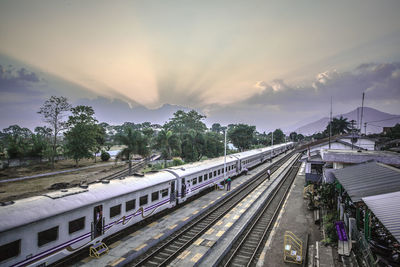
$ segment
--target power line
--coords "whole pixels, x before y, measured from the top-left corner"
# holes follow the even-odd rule
[[[400,116],[396,116],[388,119],[379,120],[366,122],[369,124],[372,122],[378,122],[390,120],[400,118]]]

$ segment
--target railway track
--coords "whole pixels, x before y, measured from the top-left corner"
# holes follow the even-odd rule
[[[129,174],[129,167],[125,168],[124,169],[112,174],[101,179],[102,181],[107,180],[120,179],[128,176]],[[133,164],[131,170],[131,174],[132,174],[141,169],[147,162],[148,161],[144,160]]]
[[[178,256],[178,255],[204,233],[249,194],[265,180],[266,170],[264,170],[253,179],[245,184],[238,190],[234,192],[208,211],[201,215],[195,218],[190,222],[172,235],[148,250],[147,252],[132,261],[128,266],[165,266]],[[294,152],[292,152],[276,162],[270,167],[271,173],[274,173],[282,164],[293,156]]]
[[[218,262],[218,266],[255,266],[267,239],[271,231],[284,200],[293,182],[300,167],[300,163],[298,161],[285,176],[274,190],[272,195],[268,198],[265,201],[261,206],[260,210],[257,211],[255,217],[248,224],[240,237],[233,244],[229,252],[225,254],[225,257]]]

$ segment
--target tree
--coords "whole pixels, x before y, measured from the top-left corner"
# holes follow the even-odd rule
[[[284,143],[285,141],[285,136],[281,129],[276,129],[273,133],[274,142],[272,143],[277,144]]]
[[[241,151],[246,150],[244,149],[249,149],[252,143],[254,133],[255,133],[256,126],[251,126],[244,124],[238,124],[229,128],[228,133],[228,137],[231,141],[235,147],[236,147]]]
[[[115,137],[119,143],[125,146],[125,148],[119,152],[118,157],[126,157],[129,163],[129,175],[131,175],[132,163],[131,161],[134,154],[138,154],[144,157],[148,156],[149,152],[148,144],[147,139],[143,134],[138,131],[131,130],[133,128],[127,127],[124,134],[119,134]]]
[[[305,139],[304,135],[300,134],[298,134],[297,137],[298,141],[301,141]]]
[[[97,121],[94,117],[94,111],[92,107],[86,106],[78,106],[71,109],[72,113],[72,116],[69,116],[68,125],[71,129],[65,133],[65,137],[67,154],[75,160],[77,167],[80,160],[84,158],[93,158],[93,153],[96,149],[96,139],[98,135],[99,129],[97,124],[96,126]]]
[[[294,142],[296,142],[298,139],[298,134],[295,132],[291,132],[289,135],[290,140]]]
[[[51,96],[50,99],[46,100],[42,107],[40,109],[38,113],[42,115],[44,122],[48,123],[53,132],[52,152],[51,159],[51,163],[53,169],[54,167],[54,159],[56,154],[57,144],[57,137],[59,133],[67,127],[65,121],[63,121],[66,112],[70,110],[72,106],[68,102],[66,97],[62,97]]]
[[[205,141],[204,137],[202,133],[191,130],[183,136],[182,145],[182,156],[187,162],[191,162],[200,160],[204,154],[205,150]]]
[[[223,155],[224,151],[224,141],[222,137],[218,133],[212,132],[208,132],[204,135],[205,143],[205,155],[209,158],[217,157]]]
[[[220,123],[216,123],[212,124],[211,130],[212,132],[219,133],[223,132],[224,128],[225,127],[222,127]]]
[[[31,147],[31,140],[32,132],[27,128],[23,128],[18,125],[12,125],[7,128],[3,129],[4,141],[8,156],[9,159],[22,158],[28,155]]]
[[[95,164],[96,162],[96,154],[99,153],[105,144],[106,142],[106,129],[99,124],[96,125],[95,143],[95,148],[94,152]]]
[[[189,133],[189,129],[197,132],[204,132],[207,128],[205,124],[202,121],[206,116],[200,114],[193,110],[192,110],[187,113],[181,110],[178,110],[178,111],[174,113],[174,117],[169,120],[164,126],[165,130],[170,130],[175,133],[182,138],[183,134]]]
[[[167,159],[171,159],[172,156],[174,151],[177,151],[179,154],[181,148],[180,144],[180,140],[178,136],[171,131],[168,131],[164,129],[157,134],[156,140],[155,147],[161,150],[162,155],[165,161],[165,167],[166,165],[166,161]]]
[[[332,122],[331,123],[331,131],[332,135],[335,135],[342,134],[350,132],[350,127],[349,129],[350,124],[351,123],[347,121],[347,118],[343,118],[343,116],[340,116],[340,118],[333,118]],[[325,131],[326,132],[325,135],[329,136],[329,124],[328,124]]]
[[[389,133],[388,132],[388,137],[390,137],[392,139],[400,139],[400,125],[399,123],[397,124],[393,127],[391,129]]]
[[[45,126],[43,127],[36,127],[35,130],[35,134],[32,134],[31,141],[32,139],[32,146],[29,154],[33,157],[39,157],[41,162],[44,156],[51,159],[52,150],[51,149],[51,145],[52,129],[49,128]]]

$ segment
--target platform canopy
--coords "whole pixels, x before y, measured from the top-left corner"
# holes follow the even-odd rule
[[[373,162],[361,164],[336,170],[332,172],[335,177],[340,183],[342,185],[353,202],[359,202],[364,197],[400,191],[400,170],[384,164]]]
[[[363,201],[379,220],[383,225],[392,235],[400,243],[400,191],[391,193],[372,196],[362,198]]]

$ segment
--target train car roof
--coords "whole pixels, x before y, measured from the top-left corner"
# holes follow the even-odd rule
[[[234,154],[232,155],[234,155],[240,159],[243,159],[257,154],[267,152],[277,148],[280,148],[285,146],[289,144],[287,143],[283,143],[285,144],[280,144],[266,147],[257,149],[250,150]]]
[[[38,196],[17,200],[13,204],[5,206],[0,206],[0,232],[2,232],[21,226],[47,218],[89,205],[100,203],[113,198],[149,187],[176,179],[174,175],[165,171],[147,174],[142,177],[131,176],[121,180],[111,180],[109,184],[97,183],[89,185],[88,189],[78,188],[69,188],[67,192],[57,191]]]
[[[224,164],[224,156],[216,158],[192,163],[168,168],[168,170],[174,173],[180,177],[189,175],[205,170],[203,169],[208,169],[219,166],[223,164]],[[236,161],[238,159],[232,155],[235,155],[233,154],[226,156],[226,163],[228,164]]]

